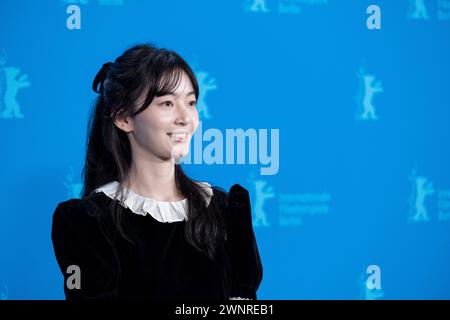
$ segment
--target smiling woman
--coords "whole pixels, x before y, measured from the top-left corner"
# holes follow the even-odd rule
[[[160,161],[166,161],[164,168],[170,172],[173,170],[173,164],[167,163],[167,159],[177,161],[188,153],[191,138],[199,123],[198,113],[195,105],[198,94],[198,88],[193,71],[179,69],[175,69],[161,77],[165,78],[169,77],[174,80],[161,85],[168,86],[155,93],[153,99],[146,108],[142,108],[148,101],[149,90],[144,90],[142,95],[137,101],[133,116],[127,117],[122,115],[114,120],[114,124],[128,135],[133,159],[141,158],[144,154]],[[136,174],[136,166],[133,173]],[[194,91],[193,82],[196,87]]]
[[[235,183],[228,192],[207,182],[194,181],[185,175],[178,160],[188,153],[190,141],[199,124],[196,103],[199,93],[196,77],[185,61],[175,52],[146,44],[135,46],[127,50],[113,62],[105,63],[94,79],[93,90],[99,94],[89,124],[89,134],[84,172],[84,186],[82,199],[70,199],[58,204],[53,216],[52,239],[56,258],[65,278],[64,290],[67,299],[150,299],[154,300],[181,299],[200,299],[217,300],[238,298],[257,299],[256,292],[262,279],[262,266],[252,224],[249,191]],[[78,275],[71,274],[73,270],[78,270]]]

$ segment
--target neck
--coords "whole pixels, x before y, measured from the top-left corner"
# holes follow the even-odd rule
[[[175,179],[175,166],[172,160],[165,161],[160,159],[151,159],[143,157],[135,157],[132,165],[130,169],[129,180],[124,183],[129,183],[129,188],[134,192],[144,197],[148,197],[160,201],[178,201],[184,198],[177,189]]]

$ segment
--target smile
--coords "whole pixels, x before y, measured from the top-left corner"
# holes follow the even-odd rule
[[[176,132],[172,133],[167,133],[168,136],[172,138],[171,140],[178,142],[185,141],[188,136],[188,133],[186,132]]]

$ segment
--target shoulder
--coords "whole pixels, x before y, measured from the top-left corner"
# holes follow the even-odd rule
[[[56,207],[52,218],[51,237],[55,253],[59,259],[65,259],[68,255],[73,258],[77,257],[77,261],[82,261],[81,252],[84,251],[84,254],[94,254],[98,251],[110,252],[116,233],[116,229],[110,217],[106,211],[100,210],[98,202],[85,198],[81,199],[71,199],[59,203]]]
[[[251,206],[250,201],[249,192],[246,188],[239,184],[235,183],[227,190],[220,187],[213,186],[215,197],[217,202],[219,202],[222,209],[222,213],[230,223],[237,223],[239,224],[243,222],[248,223],[251,221]]]
[[[99,222],[105,220],[105,213],[103,200],[98,195],[95,195],[80,199],[74,198],[58,203],[54,211],[52,219],[54,229],[55,228],[82,228],[90,226],[97,226]]]
[[[237,183],[234,184],[227,190],[222,187],[210,184],[211,183],[203,182],[200,184],[202,184],[212,191],[211,194],[214,194],[215,199],[220,202],[227,206],[234,205],[245,204],[249,202],[249,193],[247,189]]]
[[[53,216],[53,221],[57,220],[58,221],[66,221],[75,219],[80,215],[77,213],[81,212],[85,212],[82,210],[83,204],[81,199],[74,198],[58,203],[54,211]]]
[[[99,216],[98,211],[94,209],[97,207],[91,198],[85,198],[81,199],[77,198],[73,198],[68,200],[58,203],[55,209],[54,216],[59,218],[74,219],[81,216],[88,216],[98,218]]]
[[[232,185],[227,195],[227,197],[229,204],[245,204],[249,203],[250,199],[249,198],[249,191],[245,188],[239,184],[235,183],[237,184]]]

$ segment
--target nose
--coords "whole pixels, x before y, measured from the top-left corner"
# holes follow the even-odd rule
[[[178,105],[176,108],[177,109],[176,114],[176,123],[178,124],[182,124],[186,125],[190,123],[192,121],[190,112],[189,111],[185,106]]]

